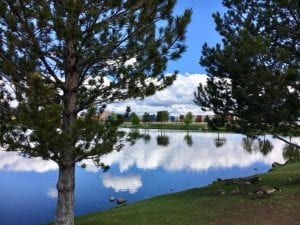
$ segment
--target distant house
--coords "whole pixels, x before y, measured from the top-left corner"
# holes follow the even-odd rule
[[[103,111],[105,112],[100,113],[97,115],[97,119],[101,121],[105,121],[109,120],[112,114],[112,112],[107,111]]]
[[[150,122],[156,122],[156,115],[154,114],[150,114],[152,115],[149,115]]]
[[[195,122],[202,123],[200,122],[204,122],[204,116],[200,115],[197,115],[195,118]]]
[[[228,112],[224,114],[224,118],[227,123],[232,123],[230,122],[234,121],[234,115],[231,113]]]
[[[180,115],[179,117],[179,121],[182,122],[184,121],[184,115]]]
[[[169,116],[169,121],[171,122],[175,122],[176,121],[176,117],[174,116]]]

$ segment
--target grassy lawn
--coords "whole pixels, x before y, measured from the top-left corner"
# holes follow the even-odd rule
[[[224,132],[243,133],[242,129],[241,131],[238,125],[234,127],[230,128],[226,127],[219,127],[217,130],[215,129],[208,128],[206,124],[204,123],[193,123],[188,126],[183,123],[175,122],[170,122],[162,124],[160,123],[155,122],[147,123],[141,123],[138,125],[134,125],[130,122],[125,122],[120,125],[121,128],[148,129],[154,129],[175,130],[191,131],[220,132]],[[257,130],[253,130],[246,133],[255,135],[259,133],[259,131]],[[300,128],[293,133],[293,136],[300,136]],[[276,132],[273,132],[279,135],[285,136],[283,133],[274,131]]]
[[[142,123],[138,125],[134,125],[130,123],[124,123],[120,125],[120,127],[127,128],[132,128],[151,129],[158,129],[175,130],[185,130],[198,131],[202,131],[205,126],[204,124],[198,123],[194,123],[188,126],[183,123],[167,123],[163,124],[159,123],[150,123],[144,124]]]
[[[122,205],[112,209],[83,216],[76,218],[75,225],[213,225],[296,225],[300,224],[300,162],[295,162],[277,168],[271,172],[264,174],[258,175],[262,180],[257,184],[227,184],[223,181],[219,181],[209,186],[161,196],[131,204],[126,205]],[[282,190],[269,194],[254,194],[253,191],[263,186],[276,187]],[[226,194],[216,194],[220,189],[224,190]],[[231,193],[238,188],[241,193]]]

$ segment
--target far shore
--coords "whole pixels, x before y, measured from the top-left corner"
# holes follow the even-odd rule
[[[120,125],[121,128],[127,128],[146,129],[157,129],[174,130],[193,131],[198,131],[205,132],[209,131],[210,132],[218,132],[216,131],[225,132],[234,132],[232,131],[234,130],[223,127],[217,130],[212,129],[208,128],[206,123],[193,123],[189,125],[187,125],[182,122],[170,122],[162,123],[156,122],[142,123],[135,125],[129,122],[125,122]]]
[[[142,123],[135,125],[130,122],[125,122],[120,125],[121,128],[143,129],[155,129],[172,130],[189,131],[206,132],[210,132],[231,133],[238,133],[242,134],[244,133],[240,130],[238,125],[219,127],[216,129],[209,128],[205,122],[197,123],[199,122],[194,122],[189,125],[187,125],[182,122],[170,122],[162,123],[156,122]],[[296,137],[300,136],[300,128],[296,133],[291,136]],[[258,135],[256,134],[260,133],[254,130],[250,132],[247,133],[249,134]],[[285,136],[285,134],[277,133],[275,134]],[[267,132],[264,134],[268,134],[272,135],[271,134]]]

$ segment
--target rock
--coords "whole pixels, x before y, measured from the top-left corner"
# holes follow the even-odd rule
[[[117,199],[115,197],[111,196],[109,200],[112,202],[113,202]]]
[[[238,178],[228,179],[222,180],[226,183],[224,184],[236,184],[243,185],[256,184],[260,182],[261,180],[261,178],[257,176],[249,178]]]
[[[254,191],[255,194],[270,194],[276,191],[276,189],[272,187],[264,186],[266,187],[263,187],[259,188]]]
[[[258,184],[261,180],[261,178],[257,176],[250,178],[247,180],[252,184]]]
[[[126,199],[122,198],[117,198],[117,204],[122,204],[126,202]]]
[[[217,181],[222,181],[222,179],[221,178],[217,178]]]
[[[275,190],[281,192],[283,190],[279,187],[274,187]]]
[[[240,183],[241,179],[242,178],[235,178],[231,179],[226,179],[222,181],[224,181],[226,185],[232,184],[236,184]]]
[[[264,190],[265,195],[266,194],[270,194],[276,191],[276,189],[272,188],[268,188]]]
[[[240,193],[240,189],[237,187],[236,189],[231,191],[232,194],[239,194]]]
[[[281,164],[277,162],[275,162],[272,164],[272,168],[275,168],[283,166],[285,164]]]
[[[226,191],[222,189],[217,190],[215,193],[218,194],[222,195],[226,194]]]

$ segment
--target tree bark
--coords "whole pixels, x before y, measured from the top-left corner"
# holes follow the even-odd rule
[[[57,185],[58,196],[56,214],[54,225],[74,225],[74,201],[75,179],[75,163],[73,162],[67,162],[60,165],[59,166],[59,175]]]
[[[75,144],[77,140],[74,140],[72,136],[72,125],[76,122],[77,116],[77,92],[78,76],[76,68],[76,58],[74,42],[72,41],[68,41],[65,46],[66,54],[66,59],[65,64],[66,70],[64,97],[64,110],[62,127],[64,132],[70,134],[70,140],[66,140],[65,150],[63,148],[60,154],[60,159],[58,163],[59,167],[59,175],[57,185],[58,196],[56,213],[54,225],[74,225],[74,202],[75,180]]]

